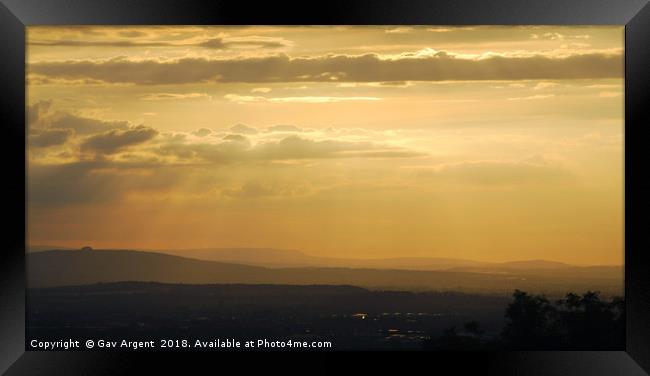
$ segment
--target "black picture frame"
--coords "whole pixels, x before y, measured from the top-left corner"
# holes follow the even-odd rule
[[[650,371],[650,266],[647,255],[650,243],[643,218],[649,208],[644,167],[646,128],[650,122],[646,107],[650,100],[650,9],[647,0],[446,0],[439,1],[413,0],[258,1],[136,0],[0,0],[0,118],[2,122],[2,158],[4,170],[3,231],[4,248],[0,253],[0,371],[12,375],[67,374],[120,374],[138,370],[152,374],[157,370],[185,372],[201,363],[212,373],[226,361],[243,373],[253,365],[278,372],[298,364],[295,359],[307,360],[310,367],[301,371],[350,371],[355,365],[365,370],[371,365],[405,372],[408,366],[419,365],[433,373],[443,369],[453,370],[454,374],[482,372],[501,375],[643,375]],[[625,293],[627,309],[626,350],[617,352],[546,352],[450,353],[406,353],[393,362],[392,354],[360,353],[268,353],[167,353],[39,352],[25,350],[25,182],[26,174],[25,141],[25,27],[31,25],[73,25],[213,24],[218,25],[324,24],[407,25],[514,25],[625,25]],[[347,363],[338,362],[344,356]]]

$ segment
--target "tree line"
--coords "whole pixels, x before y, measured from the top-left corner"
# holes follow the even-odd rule
[[[622,297],[614,297],[608,300],[602,299],[599,292],[589,291],[583,294],[568,293],[564,298],[553,302],[543,295],[530,294],[516,289],[512,296],[512,300],[505,309],[505,325],[499,336],[487,337],[479,322],[473,321],[465,323],[462,327],[452,327],[445,330],[440,336],[431,337],[423,342],[423,348],[433,350],[488,350],[493,349],[516,350],[621,350],[625,348],[625,303]]]

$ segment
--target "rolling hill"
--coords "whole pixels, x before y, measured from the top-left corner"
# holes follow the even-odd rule
[[[201,260],[151,252],[115,250],[76,251],[62,250],[53,250],[27,254],[28,287],[50,287],[126,281],[151,281],[169,283],[206,284],[210,283],[233,284],[348,285],[380,290],[450,291],[509,294],[516,288],[532,292],[542,292],[556,295],[572,291],[598,290],[606,294],[622,294],[622,272],[620,268],[610,267],[593,271],[589,268],[574,267],[546,270],[510,272],[506,273],[481,269],[433,271],[361,268],[325,267],[296,267],[272,268],[234,263]]]
[[[368,259],[354,258],[319,257],[309,255],[297,250],[274,249],[268,248],[204,248],[202,249],[148,250],[144,251],[161,253],[210,261],[238,263],[276,268],[289,267],[342,267],[388,269],[421,270],[445,270],[455,268],[494,268],[506,270],[515,270],[522,269],[526,270],[555,269],[571,267],[567,264],[544,260],[513,261],[504,263],[491,263],[462,259],[435,257],[403,257]]]

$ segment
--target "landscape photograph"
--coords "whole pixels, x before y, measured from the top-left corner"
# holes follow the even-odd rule
[[[74,340],[82,344],[74,350],[201,351],[230,350],[281,351],[369,351],[625,350],[624,243],[624,26],[393,26],[29,26],[26,31],[27,217],[26,350],[52,350]]]

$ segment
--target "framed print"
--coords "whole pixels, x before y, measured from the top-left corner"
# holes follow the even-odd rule
[[[372,366],[403,371],[403,364],[470,374],[529,375],[599,374],[644,375],[650,368],[648,268],[644,215],[648,206],[644,169],[648,92],[650,7],[643,1],[409,1],[340,1],[321,3],[202,1],[1,1],[3,95],[0,104],[4,131],[6,248],[3,254],[1,369],[9,374],[114,374],[158,371],[186,373],[188,364],[282,367],[300,360],[333,371],[355,359],[363,372]]]

